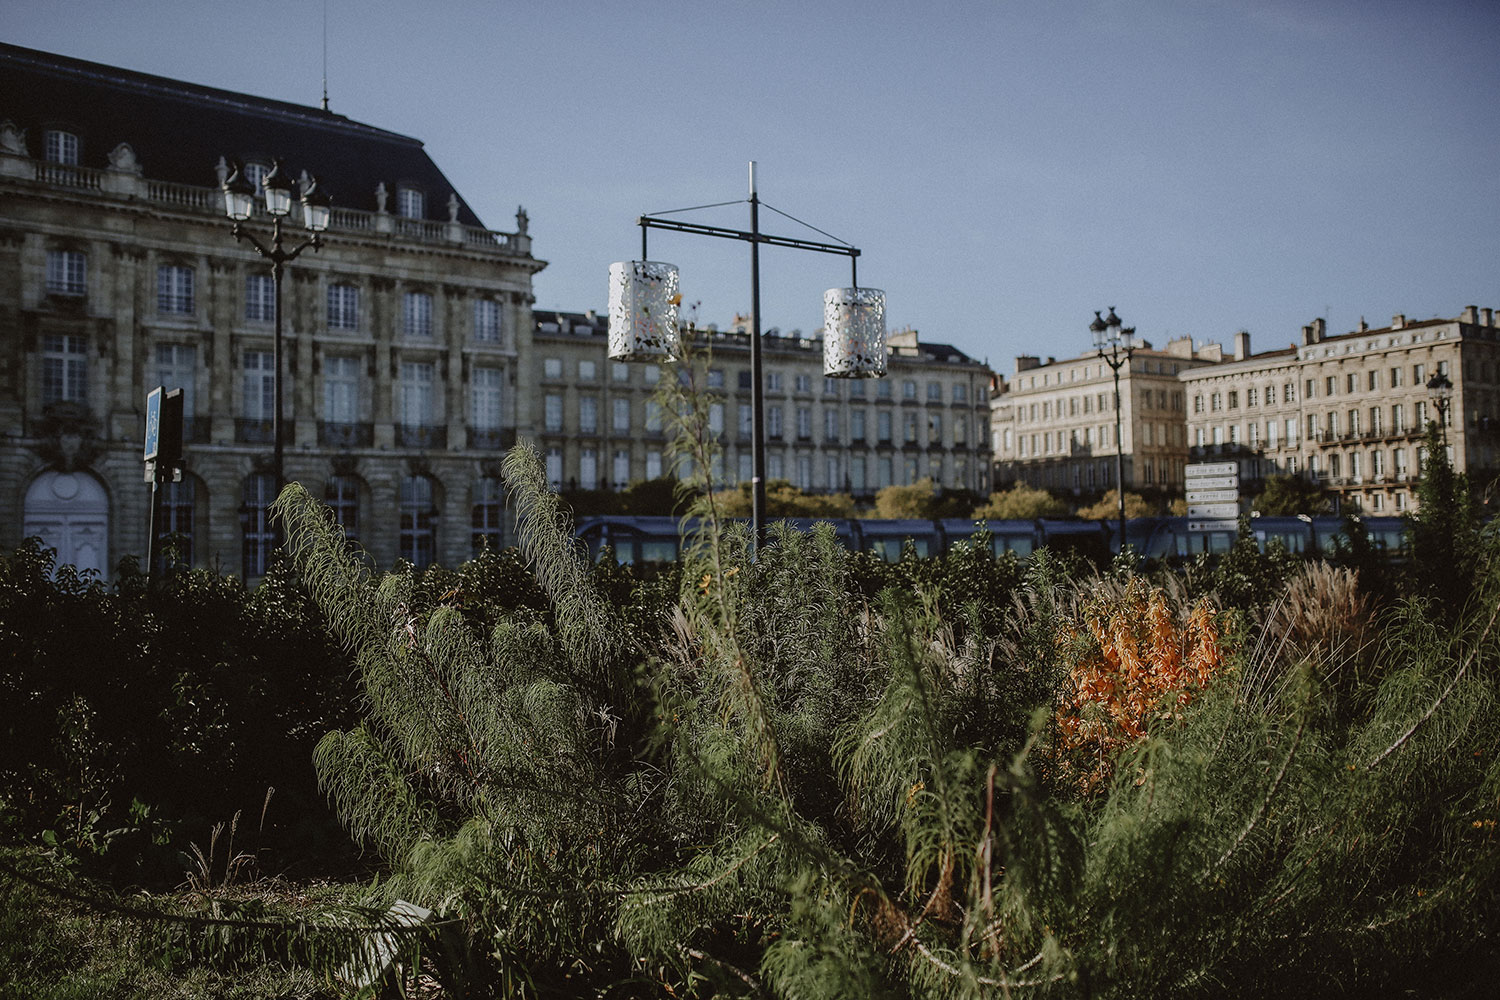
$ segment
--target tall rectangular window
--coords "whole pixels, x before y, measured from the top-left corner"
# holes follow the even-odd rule
[[[563,397],[558,394],[547,394],[544,398],[544,430],[554,433],[562,431],[563,423]]]
[[[360,376],[360,362],[358,358],[346,356],[326,356],[323,361],[324,401],[323,418],[326,423],[344,425],[355,424],[358,420],[358,407]]]
[[[648,399],[645,403],[645,430],[650,433],[660,433],[662,429],[662,409],[660,403],[653,399]]]
[[[352,331],[358,329],[359,289],[355,286],[341,283],[328,285],[327,302],[328,326],[330,330],[341,330]]]
[[[892,416],[889,410],[880,410],[877,415],[877,443],[889,443],[892,439]],[[891,485],[887,483],[883,485]]]
[[[825,439],[835,443],[840,437],[840,423],[838,410],[828,407],[823,410],[825,427]]]
[[[403,427],[415,428],[429,426],[434,412],[434,364],[430,362],[402,362],[400,368],[400,421]]]
[[[560,489],[563,481],[563,455],[561,449],[556,447],[552,447],[547,450],[545,458],[545,467],[549,486],[555,490]]]
[[[246,579],[261,577],[265,574],[275,539],[268,508],[275,497],[275,478],[267,473],[258,473],[246,478],[243,488],[241,514],[243,527],[242,572]]]
[[[628,450],[618,449],[613,452],[612,467],[612,480],[615,489],[620,490],[628,486],[630,479],[629,465],[630,455]]]
[[[855,455],[850,458],[850,489],[856,494],[865,492],[867,488],[867,458],[863,455]]]
[[[599,484],[598,453],[595,448],[582,448],[580,452],[579,469],[579,484],[581,488],[590,490],[598,488]]]
[[[432,296],[427,292],[415,291],[405,293],[403,297],[403,325],[405,336],[409,337],[428,338],[432,337]]]
[[[268,422],[274,420],[275,384],[274,354],[270,351],[259,351],[245,350],[242,355],[243,391],[243,418],[249,421]]]
[[[179,315],[191,315],[194,311],[194,270],[190,267],[179,265],[160,265],[157,271],[157,308],[160,313]]]
[[[579,398],[579,433],[592,434],[598,433],[598,398],[591,396],[585,396]]]
[[[630,430],[630,400],[626,397],[615,397],[612,401],[612,430],[617,433],[624,433]]]
[[[796,432],[799,440],[809,440],[812,436],[812,424],[811,409],[807,407],[796,407]]]
[[[645,458],[645,475],[648,480],[660,479],[662,475],[662,453],[657,450],[647,450]]]
[[[274,284],[272,276],[267,274],[253,273],[246,275],[245,298],[245,319],[250,322],[262,322],[269,323],[274,321]]]
[[[47,334],[43,340],[42,400],[44,405],[61,402],[84,402],[86,397],[87,371],[87,351],[85,338],[77,335]]]
[[[67,296],[83,296],[86,292],[87,255],[83,252],[70,250],[48,250],[46,257],[46,287],[49,294]]]
[[[840,458],[836,455],[825,456],[825,466],[826,488],[831,491],[837,491],[843,486],[842,479]]]
[[[498,430],[501,425],[501,369],[493,367],[476,367],[471,370],[471,418],[473,427],[479,430]]]
[[[156,344],[153,386],[160,385],[167,389],[180,388],[182,392],[184,435],[190,437],[192,418],[195,411],[196,351],[191,344]]]
[[[578,378],[580,382],[591,382],[597,380],[597,361],[591,360],[578,360]]]
[[[783,410],[780,405],[768,407],[767,414],[767,436],[774,439],[780,439],[783,435]]]
[[[738,434],[742,439],[752,436],[753,416],[753,410],[751,406],[741,402],[737,408],[737,418]]]
[[[724,431],[724,404],[720,402],[713,402],[709,404],[708,421],[708,430],[715,435],[721,435]]]
[[[500,338],[500,306],[497,301],[490,299],[476,299],[473,305],[473,340],[481,342],[498,342]]]
[[[852,442],[864,442],[866,435],[866,412],[861,409],[851,410],[850,419],[850,436]]]
[[[810,491],[812,487],[812,457],[808,455],[797,455],[795,463],[795,486],[804,491]]]

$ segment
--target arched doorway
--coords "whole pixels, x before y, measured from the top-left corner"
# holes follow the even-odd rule
[[[71,563],[80,571],[94,570],[102,577],[108,573],[108,501],[103,485],[92,474],[81,471],[63,472],[49,471],[41,474],[29,487],[24,502],[23,535],[40,537],[43,544],[56,550],[58,564]]]

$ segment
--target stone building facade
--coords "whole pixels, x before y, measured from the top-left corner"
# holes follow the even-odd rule
[[[307,251],[287,268],[284,284],[285,474],[328,502],[378,562],[458,563],[481,545],[506,541],[497,460],[540,410],[535,383],[519,370],[532,338],[532,277],[545,265],[534,258],[524,212],[511,233],[486,229],[415,140],[316,109],[203,87],[0,44],[0,547],[39,534],[65,561],[108,574],[120,558],[145,553],[150,495],[142,465],[144,399],[154,385],[183,388],[186,413],[184,479],[165,488],[164,528],[178,533],[190,562],[257,577],[270,550],[273,299],[269,265],[231,237],[218,186],[230,157],[258,179],[278,156],[292,170],[318,176],[333,192],[334,212],[321,252]],[[271,222],[261,214],[246,224],[265,243]],[[304,237],[295,208],[287,231],[294,242]]]
[[[997,380],[990,400],[995,488],[1005,489],[1017,481],[1058,494],[1082,497],[1100,494],[1116,485],[1116,421],[1113,371],[1094,353],[1063,360],[1019,356],[1010,380]],[[1125,489],[1180,493],[1188,446],[1184,416],[1185,398],[1179,374],[1221,362],[1223,355],[1217,343],[1195,350],[1191,337],[1171,340],[1164,350],[1153,349],[1147,341],[1120,370],[1119,391]]]
[[[1357,330],[1330,337],[1321,318],[1303,328],[1300,344],[1184,373],[1181,380],[1189,401],[1187,423],[1191,458],[1196,461],[1238,461],[1243,493],[1254,494],[1271,475],[1304,475],[1328,489],[1340,511],[1386,515],[1411,509],[1423,459],[1422,442],[1428,422],[1438,420],[1438,409],[1426,383],[1440,373],[1453,385],[1445,413],[1448,448],[1456,469],[1482,481],[1494,478],[1500,454],[1500,335],[1493,310],[1468,306],[1458,318],[1414,321],[1397,314],[1387,328],[1372,329],[1362,322]]]
[[[921,342],[913,329],[890,334],[887,377],[875,381],[824,378],[821,338],[767,334],[763,337],[767,478],[787,480],[807,492],[846,492],[866,501],[881,487],[929,478],[941,489],[985,492],[989,489],[988,368],[947,344]],[[537,312],[527,378],[539,392],[537,441],[553,484],[564,488],[619,489],[631,482],[672,474],[665,422],[653,397],[660,379],[679,377],[675,365],[613,363],[607,356],[607,316],[600,313]],[[723,467],[712,471],[714,480],[728,487],[750,479],[752,430],[750,350],[747,322],[739,318],[729,327],[694,330],[692,351],[707,363],[705,391],[712,396],[708,422],[722,445]]]

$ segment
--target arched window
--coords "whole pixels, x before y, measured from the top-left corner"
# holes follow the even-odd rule
[[[196,491],[192,476],[184,475],[182,482],[169,482],[163,485],[157,528],[158,548],[169,565],[193,566],[195,552],[195,509]]]
[[[355,477],[346,475],[333,475],[327,481],[325,488],[325,502],[332,511],[338,524],[343,528],[346,538],[352,541],[358,539],[360,527],[359,510],[359,493],[358,482]]]
[[[406,477],[402,480],[399,499],[400,519],[399,556],[421,569],[430,565],[435,559],[435,528],[436,512],[433,483],[429,477],[419,475]]]
[[[246,580],[264,576],[275,544],[275,538],[268,507],[275,498],[275,479],[270,473],[256,473],[245,479],[241,511],[242,533],[242,572]]]
[[[473,500],[471,546],[473,555],[478,556],[487,548],[492,551],[497,551],[505,545],[503,517],[504,513],[504,495],[502,483],[494,477],[485,476],[476,481]]]

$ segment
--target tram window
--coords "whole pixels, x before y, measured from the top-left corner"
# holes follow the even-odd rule
[[[675,560],[677,555],[675,542],[670,541],[643,541],[640,546],[642,562],[670,562]]]

